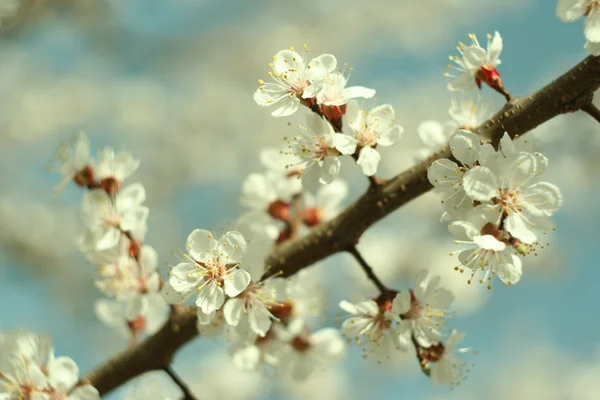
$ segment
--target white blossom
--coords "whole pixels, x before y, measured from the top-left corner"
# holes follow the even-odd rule
[[[271,307],[277,303],[278,291],[285,292],[285,280],[272,276],[264,280],[262,278],[265,271],[265,261],[272,248],[272,241],[262,241],[253,241],[244,257],[243,265],[250,275],[251,279],[247,287],[236,297],[228,300],[223,307],[224,316],[227,323],[232,326],[247,326],[254,334],[264,337],[271,327],[272,322],[275,318],[270,311]]]
[[[477,38],[474,34],[469,34],[472,44],[467,46],[460,41],[457,49],[461,55],[460,57],[450,56],[450,60],[456,64],[456,66],[447,65],[458,71],[460,75],[454,76],[448,73],[446,75],[452,78],[448,84],[448,89],[452,91],[469,91],[481,86],[481,81],[488,83],[492,83],[500,78],[499,74],[496,68],[501,62],[499,57],[503,47],[503,43],[502,38],[498,32],[493,35],[488,35],[488,43],[486,49],[482,48]]]
[[[596,56],[600,56],[600,42],[593,42],[587,41],[585,45],[585,47],[592,55]]]
[[[134,232],[140,230],[145,230],[146,221],[149,211],[147,207],[141,205],[144,201],[146,196],[144,187],[139,182],[128,186],[118,191],[115,196],[111,196],[104,189],[94,189],[86,192],[83,197],[81,209],[90,234],[86,237],[95,243],[94,250],[103,250],[112,248],[118,244],[123,232]]]
[[[131,295],[124,295],[121,300],[98,299],[95,304],[95,312],[99,319],[106,325],[116,330],[118,334],[127,339],[132,343],[143,334],[151,335],[159,330],[168,319],[168,306],[158,292],[144,296],[143,308],[139,308],[139,305],[135,304],[135,298]]]
[[[428,171],[428,179],[434,187],[443,194],[443,203],[445,211],[453,218],[462,218],[472,207],[472,202],[467,196],[463,186],[463,177],[466,172],[479,164],[480,152],[482,147],[478,137],[474,134],[465,130],[460,130],[451,136],[450,141],[450,147],[453,155],[460,165],[448,159],[440,159],[433,162]]]
[[[84,185],[93,179],[92,172],[89,168],[90,161],[90,145],[89,140],[86,134],[83,132],[79,134],[76,142],[72,148],[64,146],[59,150],[60,173],[63,177],[60,183],[56,185],[55,190],[63,190],[69,183],[74,180],[79,184]]]
[[[450,233],[455,237],[458,244],[469,244],[468,248],[451,254],[458,253],[458,257],[461,264],[472,270],[472,276],[469,284],[476,273],[481,272],[480,282],[484,283],[491,279],[491,275],[495,274],[504,284],[514,284],[520,280],[522,273],[522,260],[516,255],[512,246],[498,226],[498,213],[495,207],[482,205],[475,208],[468,213],[465,220],[455,221],[448,226]]]
[[[424,347],[439,342],[442,336],[442,328],[446,321],[444,319],[454,298],[452,291],[439,286],[440,276],[431,276],[427,270],[421,270],[417,275],[415,282],[414,290],[406,290],[397,294],[393,300],[391,314],[400,318],[398,330],[400,337],[400,342],[405,345],[411,341],[412,334]]]
[[[93,166],[95,177],[100,180],[110,178],[114,179],[118,182],[121,182],[135,172],[139,166],[140,161],[133,158],[131,154],[127,152],[122,152],[115,154],[114,148],[106,147],[99,152],[97,160],[94,161]]]
[[[260,86],[254,94],[254,101],[261,106],[277,106],[272,113],[274,117],[280,117],[288,116],[296,112],[302,101],[316,97],[322,88],[327,74],[333,71],[337,65],[337,60],[333,55],[324,54],[313,59],[306,65],[302,56],[292,49],[282,50],[273,57],[273,62],[268,65],[273,69],[268,73],[275,83],[266,83],[259,79]]]
[[[378,106],[367,112],[361,108],[356,101],[351,101],[348,105],[346,115],[347,125],[351,132],[350,138],[355,147],[349,146],[348,153],[353,154],[358,147],[358,154],[357,163],[366,176],[372,176],[376,173],[381,156],[375,147],[380,146],[386,147],[394,145],[399,139],[404,130],[401,126],[393,123],[395,119],[395,112],[392,106],[387,104]]]
[[[300,319],[296,319],[285,326],[279,324],[275,325],[277,328],[277,337],[282,341],[287,343],[281,350],[281,354],[278,355],[279,361],[279,368],[283,373],[288,374],[295,380],[299,381],[304,380],[310,376],[313,372],[325,368],[341,359],[345,353],[345,343],[338,330],[331,328],[325,328],[315,332],[311,333],[306,326],[304,321]]]
[[[464,339],[465,335],[464,333],[459,334],[454,330],[447,340],[445,344],[440,343],[423,350],[423,355],[420,356],[425,360],[430,371],[430,375],[435,385],[454,385],[459,384],[462,380],[466,378],[467,368],[467,363],[459,358],[457,354],[463,354],[469,352],[471,348],[456,348],[456,345]]]
[[[349,76],[347,78],[341,71],[335,71],[328,74],[325,79],[321,90],[317,95],[317,104],[328,106],[342,106],[348,103],[351,99],[360,98],[370,99],[375,95],[376,91],[365,87],[359,86],[346,87]]]
[[[238,232],[233,231],[225,233],[218,241],[213,238],[212,232],[196,228],[187,238],[186,246],[188,253],[185,257],[185,261],[177,265],[171,270],[169,282],[174,290],[188,296],[197,291],[196,304],[204,314],[211,314],[220,308],[225,300],[225,295],[236,298],[250,283],[251,275],[239,266],[247,249],[247,244],[243,236]]]
[[[17,399],[51,400],[55,399],[74,400],[100,400],[99,392],[89,384],[78,384],[79,378],[79,368],[73,360],[67,357],[55,357],[51,342],[48,337],[26,332],[15,332],[6,334],[0,333],[0,398],[8,400]]]
[[[354,304],[344,300],[339,303],[340,308],[352,316],[344,321],[341,328],[342,333],[350,340],[354,340],[358,344],[365,344],[364,350],[374,354],[375,357],[381,359],[390,357],[392,351],[400,349],[404,350],[399,341],[399,333],[395,324],[395,320],[390,309],[385,303],[380,306],[375,300],[367,300]]]
[[[321,223],[332,219],[338,215],[341,210],[341,204],[348,194],[348,186],[344,181],[337,179],[328,185],[320,187],[314,195],[308,192],[304,193],[304,200],[303,217],[304,223],[310,226],[315,226]]]
[[[571,22],[579,19],[585,16],[584,33],[586,38],[589,42],[596,43],[600,43],[600,2],[597,0],[558,0],[556,11],[558,17],[565,22]]]
[[[321,184],[329,184],[338,176],[341,164],[339,156],[345,154],[350,154],[354,153],[355,145],[347,135],[336,133],[329,122],[315,113],[310,113],[307,118],[307,127],[298,126],[300,131],[300,135],[294,137],[289,141],[290,153],[301,158],[304,165],[304,170],[302,171],[303,187],[309,190],[317,186],[317,182]]]
[[[539,177],[545,169],[548,162],[546,158],[539,153],[532,153],[520,152],[511,154],[507,157],[495,158],[495,162],[491,163],[487,166],[478,166],[465,173],[463,180],[466,194],[472,199],[480,202],[496,204],[498,213],[498,221],[502,221],[507,232],[525,244],[532,244],[540,239],[543,234],[554,229],[554,224],[550,218],[560,207],[562,203],[562,196],[559,189],[555,185],[545,182],[540,182]]]

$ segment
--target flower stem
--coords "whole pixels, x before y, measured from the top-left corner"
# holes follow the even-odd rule
[[[389,290],[380,280],[375,274],[372,268],[366,261],[355,246],[353,246],[347,250],[357,261],[366,273],[368,278],[377,286],[381,293],[387,293]]]
[[[176,385],[180,388],[184,395],[183,400],[198,400],[198,398],[192,393],[187,385],[172,368],[171,366],[167,366],[167,367],[163,369],[170,377]]]
[[[590,103],[587,104],[581,107],[581,110],[587,113],[588,114],[597,121],[600,122],[600,109],[597,108],[594,104]]]

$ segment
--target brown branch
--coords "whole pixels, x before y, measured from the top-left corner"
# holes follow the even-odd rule
[[[336,218],[315,228],[309,235],[284,244],[275,249],[267,261],[274,271],[283,271],[284,276],[292,275],[303,268],[336,253],[356,245],[363,232],[370,226],[405,204],[432,189],[427,177],[427,171],[433,160],[451,157],[451,150],[447,147],[441,151],[394,177],[377,191],[369,191],[352,204]],[[506,130],[511,137],[526,133],[545,122],[563,113],[572,111],[573,104],[580,104],[582,100],[591,101],[591,94],[600,87],[600,57],[589,56],[566,73],[534,94],[521,98],[514,98],[504,107],[487,121],[474,130],[481,135],[482,139],[496,146]]]
[[[308,266],[333,254],[352,248],[366,229],[395,210],[433,188],[427,179],[427,170],[433,160],[452,156],[447,146],[441,151],[394,177],[376,191],[370,190],[351,205],[336,218],[315,228],[309,235],[282,244],[276,248],[266,261],[273,271],[283,271],[284,275],[289,276]],[[569,71],[539,91],[527,97],[513,99],[495,115],[476,129],[484,141],[497,145],[506,130],[512,137],[523,134],[560,114],[582,108],[591,101],[591,96],[600,86],[600,57],[589,56]],[[116,355],[85,378],[103,395],[138,375],[148,371],[164,369],[168,366],[177,350],[196,336],[196,310],[176,307],[165,327],[136,347]]]
[[[157,333],[138,344],[135,348],[126,350],[114,356],[84,379],[99,391],[100,395],[104,395],[139,375],[149,371],[158,370],[163,370],[171,364],[174,354],[185,344],[197,336],[195,307],[189,308],[176,306],[167,323]]]
[[[591,103],[589,103],[581,107],[581,110],[587,113],[588,114],[598,122],[600,122],[600,109],[599,109],[594,105]]]
[[[179,376],[173,369],[170,365],[163,370],[170,376],[170,377],[176,385],[180,388],[184,395],[183,400],[199,400],[191,391],[188,386]]]
[[[358,250],[354,245],[353,247],[349,248],[348,252],[353,255],[353,256],[364,270],[368,278],[375,284],[382,294],[389,292],[388,288],[384,285],[376,275],[371,267],[362,256]]]

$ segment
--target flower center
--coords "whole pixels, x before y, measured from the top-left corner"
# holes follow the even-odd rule
[[[503,211],[507,214],[514,212],[520,212],[522,209],[522,202],[518,191],[509,189],[500,190],[500,197],[494,201],[497,204],[501,204]]]
[[[364,147],[368,146],[372,147],[376,145],[378,137],[372,130],[365,126],[356,134],[356,139],[358,142],[359,146]]]

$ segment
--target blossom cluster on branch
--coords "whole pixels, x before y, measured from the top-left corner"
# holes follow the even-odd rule
[[[388,359],[397,351],[414,350],[421,370],[437,384],[456,385],[466,378],[470,366],[459,356],[472,350],[458,347],[465,335],[447,327],[455,294],[443,286],[441,278],[424,269],[418,273],[413,286],[398,291],[380,280],[355,246],[344,246],[377,289],[376,295],[353,302],[342,300],[338,303],[344,317],[340,329],[329,327],[314,330],[315,318],[320,315],[324,301],[305,270],[288,277],[267,263],[274,250],[338,216],[349,187],[339,178],[343,157],[351,158],[370,182],[365,196],[381,194],[387,181],[376,177],[382,155],[379,148],[395,146],[405,130],[397,123],[392,105],[375,103],[376,90],[360,86],[348,86],[351,68],[339,69],[336,57],[327,53],[308,60],[306,45],[302,55],[291,48],[277,52],[269,65],[269,82],[260,81],[253,100],[260,106],[273,108],[271,115],[280,119],[305,110],[307,124],[292,127],[297,133],[285,138],[285,147],[264,149],[259,155],[264,171],[250,174],[242,184],[241,204],[245,208],[234,229],[219,235],[198,227],[188,235],[183,252],[164,280],[158,273],[158,253],[144,242],[149,210],[144,204],[147,192],[140,183],[123,184],[137,169],[140,163],[130,154],[105,148],[92,158],[89,139],[81,133],[74,145],[60,150],[61,190],[70,182],[85,190],[80,209],[85,228],[77,243],[89,262],[98,267],[94,282],[105,297],[94,306],[99,319],[126,337],[134,350],[142,336],[161,333],[181,310],[194,310],[196,331],[203,337],[225,336],[234,365],[243,370],[272,370],[299,382],[343,359],[348,342],[362,347],[365,358]],[[499,32],[493,33],[484,49],[475,34],[469,34],[470,44],[458,43],[459,56],[449,56],[457,75],[449,74],[448,90],[463,93],[450,104],[450,122],[423,121],[417,132],[426,147],[414,156],[421,161],[448,144],[447,157],[434,160],[426,171],[429,182],[442,196],[443,213],[440,219],[460,246],[456,271],[470,270],[469,285],[475,278],[489,287],[494,274],[507,286],[519,282],[523,273],[523,258],[547,247],[546,235],[556,228],[551,219],[562,205],[562,194],[556,186],[540,179],[549,162],[537,149],[533,138],[504,134],[496,148],[476,133],[487,114],[490,104],[470,94],[484,85],[501,94],[511,105],[514,101],[498,71],[504,41]],[[100,393],[84,379],[79,381],[77,364],[68,357],[56,357],[49,339],[30,332],[0,333],[0,399],[98,399]],[[564,22],[585,16],[586,48],[594,55],[600,54],[600,0],[558,0],[557,13]],[[194,396],[169,366],[171,357],[161,367],[184,392],[186,399]],[[374,106],[364,107],[370,98]]]

